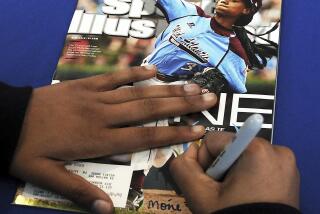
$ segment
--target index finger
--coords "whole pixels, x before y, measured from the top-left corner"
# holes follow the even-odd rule
[[[155,76],[156,74],[156,66],[150,65],[146,66],[139,66],[128,68],[127,70],[117,71],[110,73],[103,74],[95,76],[82,79],[81,80],[84,84],[88,86],[88,88],[93,88],[94,90],[101,91],[105,91],[114,89],[120,86],[122,86],[131,83],[149,79]]]

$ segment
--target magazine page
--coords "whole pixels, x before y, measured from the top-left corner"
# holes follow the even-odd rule
[[[56,85],[60,82],[125,70],[134,66],[157,65],[157,74],[154,78],[122,87],[142,87],[152,85],[180,84],[195,83],[201,87],[203,93],[213,92],[218,96],[218,102],[215,107],[202,112],[150,122],[139,126],[151,127],[157,126],[204,125],[206,132],[225,131],[236,132],[250,115],[257,113],[264,115],[264,123],[258,136],[271,141],[272,136],[278,56],[278,46],[280,22],[281,0],[264,0],[261,5],[248,0],[252,5],[249,15],[239,18],[232,29],[224,28],[215,18],[217,0],[156,0],[115,0],[111,1],[95,0],[79,0],[77,9],[74,14],[65,43],[52,83]],[[118,155],[90,160],[80,160],[68,163],[66,168],[98,186],[109,194],[116,208],[116,213],[190,213],[185,200],[173,182],[168,171],[168,161],[187,150],[191,142],[185,142],[184,144],[138,152],[133,154]],[[27,183],[26,185],[18,189],[14,202],[16,204],[83,212],[80,208],[65,198]],[[202,144],[200,140],[195,143]]]

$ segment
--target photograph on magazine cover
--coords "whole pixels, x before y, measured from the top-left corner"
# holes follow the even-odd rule
[[[264,123],[258,136],[272,141],[272,136],[278,55],[278,51],[281,5],[281,0],[242,0],[246,8],[246,13],[238,17],[237,8],[230,12],[224,0],[111,0],[80,0],[71,22],[65,44],[52,81],[53,84],[70,80],[127,69],[132,66],[157,65],[157,73],[154,78],[132,84],[137,87],[156,85],[197,83],[204,93],[214,92],[219,98],[216,107],[202,112],[140,124],[140,126],[162,126],[203,125],[207,132],[222,131],[236,132],[250,115],[257,113],[264,115]],[[168,170],[168,161],[187,150],[191,142],[187,142],[183,144],[128,154],[70,163],[67,168],[102,188],[110,195],[119,213],[190,213],[183,198],[171,180]],[[18,189],[14,203],[18,204],[76,211],[82,211],[68,200],[27,183],[25,186]],[[202,144],[200,139],[197,143]]]

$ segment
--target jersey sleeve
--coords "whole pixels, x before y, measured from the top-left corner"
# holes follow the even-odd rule
[[[198,15],[197,8],[197,6],[192,3],[184,1],[185,0],[157,0],[156,5],[164,14],[168,22],[172,21],[172,20],[186,16],[193,15]]]

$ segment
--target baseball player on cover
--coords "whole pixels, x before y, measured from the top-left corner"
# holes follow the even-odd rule
[[[246,78],[246,73],[249,68],[254,66],[258,67],[262,65],[257,58],[252,59],[255,54],[248,54],[248,47],[244,40],[239,40],[237,32],[239,32],[236,26],[241,27],[247,25],[261,6],[263,0],[219,0],[216,5],[215,15],[211,17],[205,14],[201,8],[191,3],[181,0],[157,0],[156,6],[161,9],[170,25],[160,34],[156,41],[154,51],[144,60],[143,64],[152,64],[157,66],[158,72],[157,76],[152,79],[138,83],[137,85],[184,84],[187,80],[198,84],[203,88],[203,92],[212,92],[218,94],[222,92],[244,93],[247,91],[245,86]],[[179,145],[168,148],[162,148],[136,153],[132,156],[131,163],[136,171],[143,170],[146,175],[153,165],[158,168],[163,166],[175,151],[179,153],[184,150],[183,146]],[[168,126],[168,119],[144,124],[144,126]]]
[[[201,8],[191,3],[181,0],[157,0],[156,4],[164,13],[169,25],[157,39],[155,45],[155,49],[144,61],[145,64],[153,64],[157,66],[159,72],[156,79],[166,82],[172,82],[182,80],[189,80],[193,78],[193,82],[200,84],[208,78],[216,79],[215,80],[212,92],[219,93],[221,90],[239,93],[244,93],[247,91],[245,85],[247,68],[254,66],[248,56],[247,52],[244,48],[243,41],[239,40],[238,36],[235,30],[235,26],[242,26],[246,25],[251,21],[254,14],[258,11],[261,6],[261,0],[221,0],[216,3],[215,16],[211,17],[205,14]],[[207,75],[198,75],[210,71]]]

